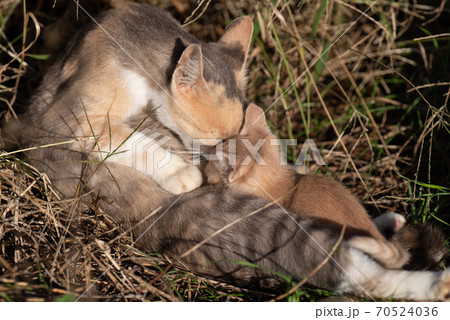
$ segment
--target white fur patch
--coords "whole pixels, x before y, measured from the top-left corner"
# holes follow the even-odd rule
[[[350,249],[349,254],[350,262],[347,266],[347,272],[350,277],[343,279],[338,288],[344,292],[347,291],[358,292],[375,297],[388,299],[393,298],[397,299],[420,300],[439,300],[443,298],[442,293],[445,286],[445,282],[450,278],[450,273],[446,271],[441,272],[421,271],[391,270],[383,268],[377,263],[362,253],[354,249]]]
[[[373,219],[373,222],[382,233],[389,231],[392,232],[396,232],[404,226],[406,222],[405,218],[400,214],[393,212],[387,212]]]
[[[172,193],[178,194],[196,189],[202,184],[202,175],[198,168],[186,162],[180,157],[160,146],[172,138],[163,136],[158,133],[146,134],[139,132],[135,132],[132,136],[127,139],[117,151],[106,159],[107,162],[112,162],[127,166],[149,175],[162,187]]]
[[[130,104],[129,115],[132,116],[141,112],[143,108],[147,106],[150,100],[156,108],[166,103],[166,93],[160,90],[157,90],[148,85],[148,81],[145,77],[132,70],[124,70],[123,73],[124,77],[124,81],[127,86],[127,90],[132,100]]]

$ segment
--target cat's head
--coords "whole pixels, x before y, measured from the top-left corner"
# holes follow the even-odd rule
[[[260,188],[255,181],[262,183],[276,173],[279,165],[281,165],[281,158],[280,149],[277,138],[272,133],[266,122],[265,114],[263,110],[254,104],[250,104],[247,109],[245,115],[245,121],[241,132],[237,135],[225,141],[219,150],[218,156],[222,160],[211,161],[206,168],[206,174],[209,182],[212,183],[224,182],[240,189],[245,189],[251,193],[256,193],[260,191]]]
[[[205,44],[191,44],[184,50],[173,73],[171,81],[171,92],[174,99],[169,103],[169,111],[173,120],[184,133],[194,139],[199,139],[202,144],[214,145],[224,139],[237,134],[242,124],[243,116],[244,93],[246,81],[245,76],[245,64],[253,30],[253,23],[249,17],[242,17],[233,21],[226,29],[224,34],[218,42]]]

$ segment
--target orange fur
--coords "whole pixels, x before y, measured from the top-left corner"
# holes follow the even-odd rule
[[[171,107],[172,117],[179,127],[191,137],[201,139],[211,139],[220,140],[237,134],[244,118],[240,100],[234,99],[230,99],[226,97],[224,88],[220,85],[211,84],[197,89],[196,91],[190,90],[180,91],[182,90],[174,90],[174,97],[177,103],[171,103]],[[214,109],[214,113],[211,112],[211,106],[221,106]],[[215,145],[217,142],[212,141],[211,144]],[[186,112],[190,114],[192,117],[187,116]],[[180,106],[184,107],[181,110]]]
[[[78,117],[79,124],[78,128],[75,132],[77,137],[87,137],[95,135],[98,148],[103,152],[111,152],[132,134],[133,128],[129,127],[125,122],[129,116],[129,107],[132,103],[132,98],[125,86],[125,81],[116,81],[122,78],[119,67],[115,68],[110,59],[108,69],[105,65],[104,72],[91,76],[90,81],[83,84],[80,89],[80,96],[84,98],[81,100],[84,110],[84,114]],[[96,83],[95,87],[91,83]]]

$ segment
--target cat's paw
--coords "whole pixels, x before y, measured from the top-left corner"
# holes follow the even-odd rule
[[[395,233],[399,231],[405,224],[406,223],[406,219],[400,214],[393,212],[387,212],[373,219],[373,222],[382,233],[391,232]]]
[[[172,174],[168,176],[162,181],[160,185],[165,189],[170,192],[174,194],[179,194],[191,191],[196,189],[201,186],[202,182],[202,174],[198,168],[194,166],[187,166],[179,169]]]

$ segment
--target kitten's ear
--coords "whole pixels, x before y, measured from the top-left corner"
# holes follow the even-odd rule
[[[247,175],[251,169],[255,161],[251,161],[247,164],[243,164],[242,160],[241,162],[234,165],[231,165],[231,171],[228,177],[229,184],[234,182],[240,178]]]
[[[235,70],[235,75],[237,83],[241,90],[245,91],[246,83],[246,72],[245,65],[253,31],[253,23],[250,17],[244,16],[234,20],[226,27],[225,32],[220,39],[219,42],[226,44],[229,47],[238,50],[234,56],[238,62],[234,68]]]
[[[197,44],[191,44],[185,49],[180,58],[174,72],[173,76],[173,80],[177,88],[193,89],[196,86],[206,86],[206,83],[203,77],[203,62],[201,46]]]
[[[249,135],[252,131],[259,130],[264,132],[271,133],[270,128],[267,126],[265,114],[263,110],[255,104],[251,103],[247,108],[245,115],[245,119],[243,127],[240,134],[243,135]]]

